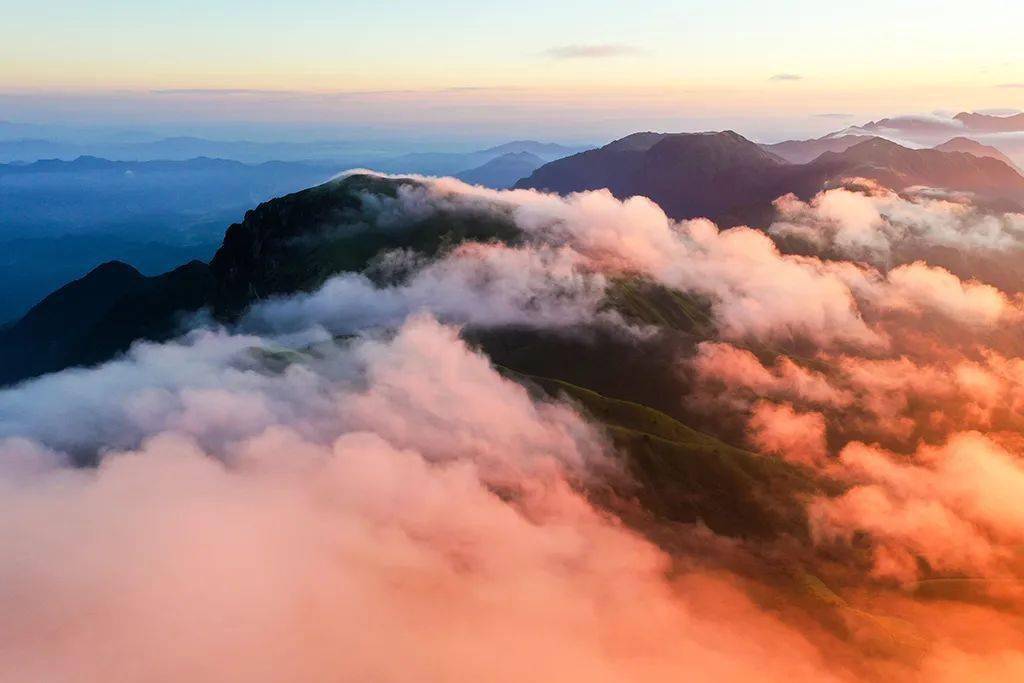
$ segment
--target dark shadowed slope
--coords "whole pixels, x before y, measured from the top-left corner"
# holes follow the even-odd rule
[[[267,202],[248,212],[242,222],[230,226],[211,266],[217,285],[215,307],[219,315],[230,316],[255,300],[274,295],[315,289],[336,272],[364,270],[373,258],[382,251],[401,248],[432,256],[446,246],[466,240],[515,239],[519,232],[512,220],[493,213],[453,212],[437,211],[423,218],[384,230],[367,228],[367,218],[374,210],[374,202],[365,203],[367,196],[394,197],[400,185],[416,185],[414,180],[354,175]]]
[[[761,204],[777,196],[779,187],[775,180],[780,167],[787,166],[785,161],[732,131],[717,133],[679,134],[641,133],[621,139],[603,147],[547,164],[515,186],[521,188],[531,188],[561,193],[606,188],[619,197],[645,195],[656,201],[671,215],[678,217],[704,216],[728,222],[744,204]]]
[[[195,310],[205,304],[212,290],[208,267],[200,262],[192,262],[163,275],[147,278],[129,265],[116,261],[101,265],[82,278],[69,283],[47,297],[18,321],[0,329],[0,384],[7,383],[72,366],[105,360],[126,349],[133,340],[140,338],[166,338],[176,332],[179,313]]]

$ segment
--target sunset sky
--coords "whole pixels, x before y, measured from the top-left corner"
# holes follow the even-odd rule
[[[329,122],[333,124],[407,127],[413,123],[442,131],[480,122],[587,136],[634,128],[733,125],[757,117],[763,138],[772,134],[768,112],[789,122],[778,134],[835,130],[837,121],[942,109],[1024,107],[1024,64],[1017,34],[1024,8],[984,0],[950,9],[927,2],[820,3],[801,0],[781,3],[738,1],[713,3],[595,0],[584,5],[523,0],[516,3],[367,1],[284,3],[184,0],[175,3],[79,2],[16,3],[4,0],[0,47],[0,119],[67,123],[121,123],[142,120],[190,121]]]

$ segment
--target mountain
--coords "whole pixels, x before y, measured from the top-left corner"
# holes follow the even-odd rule
[[[962,127],[958,122],[948,118],[933,116],[924,116],[906,115],[885,118],[869,122],[861,126],[856,126],[852,129],[873,133],[880,133],[894,131],[904,135],[922,135],[945,134]]]
[[[534,153],[525,152],[510,152],[491,160],[479,167],[457,174],[458,178],[468,183],[498,189],[503,189],[511,187],[519,180],[529,175],[546,162]]]
[[[501,240],[514,243],[520,233],[509,217],[486,216],[454,210],[442,211],[389,230],[367,230],[364,211],[373,210],[374,203],[365,204],[366,197],[394,198],[400,185],[415,185],[415,181],[356,175],[343,178],[266,202],[246,213],[244,220],[229,227],[210,265],[194,261],[162,275],[147,278],[126,263],[114,262],[105,264],[52,293],[19,320],[0,328],[0,385],[77,365],[86,365],[109,359],[138,339],[165,340],[179,331],[181,317],[206,306],[223,320],[230,320],[253,301],[271,296],[316,289],[331,275],[345,271],[362,271],[384,250],[405,249],[429,257],[447,246],[467,240]]]
[[[0,162],[30,162],[42,159],[58,159],[70,161],[80,156],[93,156],[120,161],[145,161],[156,160],[185,161],[198,157],[213,157],[254,164],[276,161],[298,162],[303,161],[328,162],[352,166],[395,155],[402,151],[402,146],[394,143],[354,142],[333,140],[294,142],[260,142],[244,140],[219,140],[185,136],[146,140],[85,140],[71,141],[28,135],[15,137],[6,136],[0,139]]]
[[[416,181],[364,175],[353,175],[264,203],[247,213],[243,221],[230,226],[210,265],[216,284],[216,296],[211,302],[218,315],[230,317],[255,300],[278,294],[314,290],[335,272],[364,270],[375,256],[385,250],[404,249],[431,257],[444,247],[469,239],[515,241],[518,231],[511,219],[494,214],[488,217],[453,210],[435,212],[415,222],[390,230],[366,230],[365,197],[394,198],[400,185],[416,185]]]
[[[961,153],[910,149],[881,138],[870,138],[839,151],[826,151],[807,164],[793,164],[733,132],[720,133],[682,134],[645,133],[632,135],[597,149],[547,164],[515,186],[562,193],[604,188],[621,198],[637,195],[650,197],[675,219],[706,217],[728,226],[740,223],[762,226],[771,221],[773,199],[790,192],[807,199],[825,187],[849,177],[865,177],[897,190],[919,185],[977,192],[988,198],[1024,203],[1024,177],[1000,160]]]
[[[839,136],[826,136],[821,138],[804,140],[790,140],[772,144],[762,145],[763,148],[791,163],[802,164],[812,161],[825,152],[842,152],[856,144],[872,139],[873,136],[863,135],[841,135]]]
[[[429,176],[455,176],[460,173],[480,166],[495,158],[501,154],[490,154],[478,151],[465,153],[451,152],[421,152],[411,153],[388,159],[380,160],[373,164],[374,170],[394,174],[415,174]]]
[[[0,322],[9,321],[21,316],[32,306],[57,287],[82,276],[101,264],[114,260],[131,264],[145,275],[159,274],[192,260],[209,260],[219,244],[212,237],[187,244],[174,244],[156,239],[147,241],[146,226],[140,226],[140,236],[94,233],[53,237],[15,237],[0,240],[0,291],[4,292],[4,297],[0,298]]]
[[[502,212],[478,213],[446,208],[387,230],[366,230],[381,203],[396,196],[401,185],[416,185],[416,181],[354,174],[261,204],[230,227],[209,266],[196,262],[160,276],[147,278],[122,264],[99,269],[54,294],[0,334],[0,380],[8,382],[66,366],[104,360],[138,338],[163,339],[174,333],[179,315],[207,306],[220,319],[231,320],[254,301],[275,295],[314,290],[334,273],[366,270],[383,251],[402,249],[429,258],[443,249],[466,240],[498,240],[514,244],[521,235],[512,220]],[[724,222],[768,223],[774,199],[790,191],[805,199],[829,184],[851,176],[870,178],[895,189],[923,185],[971,191],[1024,202],[1024,178],[1000,160],[959,152],[909,149],[879,138],[861,142],[841,152],[826,152],[808,164],[791,164],[732,131],[701,134],[642,134],[543,166],[517,186],[568,192],[608,186],[619,197],[645,193],[678,218],[702,215]],[[94,300],[79,316],[76,296]],[[655,397],[644,396],[647,403],[664,410]]]
[[[510,217],[500,212],[469,211],[455,206],[424,218],[413,214],[385,230],[367,229],[368,219],[403,186],[416,186],[416,180],[353,175],[261,204],[228,230],[211,266],[193,262],[162,276],[147,278],[125,263],[108,263],[53,293],[18,322],[0,330],[0,383],[9,383],[65,367],[97,363],[125,350],[134,339],[165,340],[177,334],[182,316],[205,306],[219,319],[230,322],[248,304],[269,296],[316,288],[330,275],[344,271],[366,271],[380,251],[400,248],[428,258],[465,240],[496,240],[515,244],[521,234]],[[540,395],[568,397],[607,429],[637,482],[621,492],[608,491],[613,500],[639,502],[667,521],[705,524],[716,532],[741,538],[801,534],[807,525],[797,495],[807,489],[808,479],[792,466],[729,445],[682,422],[688,417],[677,397],[684,394],[684,373],[664,373],[665,364],[675,362],[682,348],[692,349],[709,328],[702,303],[638,278],[624,278],[612,285],[606,304],[627,319],[659,330],[638,339],[596,326],[568,335],[557,331],[514,328],[464,329],[468,341],[489,356],[502,373]],[[301,349],[275,363],[301,362],[305,354]]]
[[[116,161],[83,155],[71,161],[52,159],[25,164],[0,164],[0,283],[5,295],[0,298],[0,323],[21,315],[54,288],[108,260],[123,259],[153,275],[192,258],[209,260],[221,241],[224,226],[236,220],[256,203],[322,182],[344,169],[333,164],[278,162],[253,165],[230,160],[201,157],[184,161]]]
[[[177,316],[181,313],[198,309],[209,299],[212,283],[207,266],[200,262],[192,262],[163,275],[147,278],[128,264],[114,261],[99,266],[83,277],[64,286],[45,298],[17,322],[0,328],[0,385],[75,365],[88,364],[105,360],[128,348],[131,342],[140,338],[167,338],[177,330]]]
[[[482,154],[501,155],[513,153],[528,153],[549,161],[567,156],[585,150],[585,147],[571,147],[553,143],[547,143],[530,140],[517,140],[480,151]]]
[[[833,178],[843,175],[869,178],[895,190],[901,190],[914,185],[975,192],[982,196],[1024,202],[1024,178],[1010,166],[997,159],[961,152],[946,152],[933,149],[910,149],[881,138],[876,138],[851,147],[843,153],[825,153],[809,166],[815,166]]]
[[[961,112],[953,118],[964,125],[969,130],[989,132],[1011,132],[1024,131],[1024,112],[1007,116],[999,116],[979,113]]]
[[[585,148],[573,148],[551,143],[524,140],[506,143],[495,147],[466,153],[448,152],[425,152],[411,153],[388,159],[380,160],[372,164],[375,170],[398,174],[416,174],[436,176],[457,176],[462,173],[474,170],[500,157],[510,154],[521,154],[526,153],[538,157],[544,162],[550,162],[578,152]]]
[[[946,142],[932,148],[944,152],[962,152],[971,154],[980,157],[986,157],[998,159],[1020,173],[1021,169],[1015,165],[1013,161],[997,148],[989,145],[985,145],[974,140],[964,137],[958,137],[950,139]]]
[[[547,164],[516,184],[516,188],[531,188],[563,194],[592,189],[607,188],[618,197],[641,195],[650,197],[674,217],[705,216],[716,220],[730,221],[743,204],[756,204],[772,200],[779,195],[776,179],[780,168],[787,166],[786,161],[733,131],[717,133],[673,134],[649,133],[635,134],[602,147]]]

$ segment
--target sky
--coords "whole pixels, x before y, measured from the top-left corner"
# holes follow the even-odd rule
[[[760,127],[761,138],[835,129],[837,121],[940,110],[1024,107],[1024,59],[1016,32],[1024,17],[1024,7],[994,2],[861,2],[857,3],[724,1],[716,3],[594,0],[584,3],[520,2],[312,0],[299,4],[233,0],[181,0],[175,3],[51,0],[45,3],[0,1],[0,120],[73,124],[216,124],[259,123],[284,127],[331,125],[340,127],[437,131],[537,131],[563,137],[584,137],[647,127],[662,129],[718,124]]]

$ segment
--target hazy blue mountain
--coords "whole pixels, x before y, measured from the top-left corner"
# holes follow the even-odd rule
[[[46,160],[27,164],[0,164],[0,284],[5,294],[0,299],[0,322],[16,317],[56,287],[113,258],[129,262],[148,273],[160,272],[191,259],[209,260],[219,243],[225,226],[241,217],[247,208],[267,199],[320,183],[343,169],[333,164],[278,162],[249,165],[234,161],[202,158],[187,161],[119,162],[83,156],[73,161]]]
[[[436,152],[412,153],[389,159],[379,161],[371,166],[376,170],[399,174],[416,174],[436,176],[457,176],[461,173],[476,169],[500,157],[510,154],[528,153],[540,158],[544,162],[553,161],[585,149],[568,147],[556,144],[526,140],[512,142],[487,149],[464,153],[452,152]]]
[[[141,141],[101,140],[78,141],[56,140],[38,137],[13,137],[0,140],[0,162],[30,162],[42,159],[57,159],[71,161],[81,156],[94,156],[119,161],[146,161],[159,160],[184,161],[199,157],[213,157],[254,164],[272,161],[324,161],[354,166],[401,154],[403,147],[398,145],[330,140],[298,142],[259,142],[244,140],[228,141],[186,136]]]
[[[472,184],[481,185],[495,189],[503,189],[512,187],[519,180],[528,176],[545,163],[542,158],[529,152],[510,152],[489,161],[479,167],[457,174],[458,178]]]
[[[482,153],[501,155],[513,153],[529,153],[548,161],[563,157],[583,151],[589,147],[567,146],[554,143],[547,143],[530,140],[518,140],[482,150]]]

